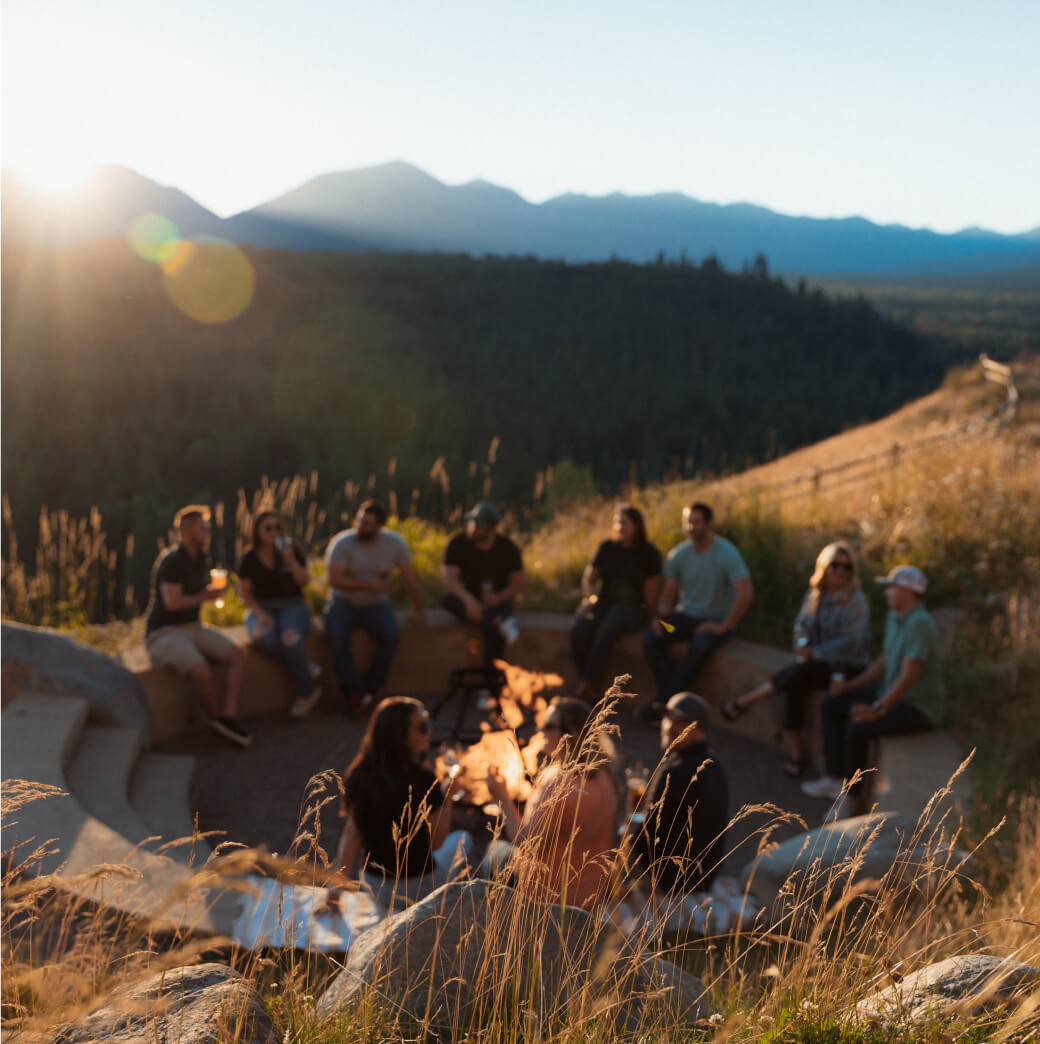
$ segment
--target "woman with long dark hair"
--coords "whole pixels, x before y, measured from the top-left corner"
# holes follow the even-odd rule
[[[502,871],[507,865],[512,884],[532,898],[589,909],[607,900],[611,857],[617,843],[618,785],[611,766],[615,751],[588,703],[577,699],[556,697],[551,701],[542,727],[544,767],[540,770],[522,816],[509,794],[504,778],[492,766],[485,783],[502,810],[505,841],[494,842],[488,851],[488,870]]]
[[[575,693],[579,698],[592,702],[602,695],[603,674],[610,652],[622,635],[644,631],[651,611],[656,603],[662,565],[662,553],[648,540],[643,513],[632,503],[622,503],[617,508],[613,523],[614,537],[602,542],[582,577],[582,599],[570,633],[572,657],[581,677]]]
[[[451,832],[453,776],[443,786],[424,762],[430,748],[431,721],[422,702],[402,696],[382,700],[374,711],[359,751],[343,774],[343,814],[346,819],[335,863],[349,874],[362,851],[366,853],[362,877],[373,889],[378,902],[389,909],[396,899],[419,900],[449,879],[453,864],[460,866],[465,861],[457,858],[460,849],[468,855],[471,840],[465,831]]]
[[[302,548],[286,534],[282,517],[274,510],[262,510],[253,518],[252,539],[238,566],[239,590],[247,609],[245,624],[251,641],[261,651],[282,663],[291,675],[296,694],[289,713],[294,717],[305,717],[320,699],[321,691],[315,682],[321,670],[312,664],[304,644],[304,637],[311,627],[311,612],[303,596],[303,590],[309,582],[310,576]]]
[[[827,690],[834,673],[851,677],[861,672],[869,660],[869,606],[862,591],[852,550],[845,543],[833,542],[823,548],[817,558],[814,571],[794,626],[794,660],[756,688],[727,703],[722,709],[723,718],[734,722],[752,705],[778,692],[783,693],[785,701],[784,731],[788,747],[788,757],[784,764],[784,773],[793,778],[799,778],[806,769],[802,735],[809,692],[814,689]]]

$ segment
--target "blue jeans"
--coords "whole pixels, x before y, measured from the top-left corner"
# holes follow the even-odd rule
[[[875,721],[860,723],[850,720],[849,711],[853,704],[872,704],[878,696],[877,688],[865,688],[854,692],[828,695],[822,702],[820,707],[824,758],[827,775],[839,779],[850,779],[856,770],[866,770],[870,765],[870,744],[876,737],[929,731],[934,727],[931,722],[917,707],[903,699],[894,704],[886,713]],[[859,788],[859,783],[850,789],[850,793],[856,793]]]
[[[652,626],[645,631],[642,640],[644,656],[654,676],[658,690],[656,698],[657,703],[665,703],[675,693],[683,691],[690,685],[708,656],[728,639],[728,634],[720,635],[696,632],[696,628],[705,621],[679,612],[674,612],[663,618],[673,629],[660,637],[654,630]],[[688,640],[688,647],[682,659],[674,666],[668,654],[668,648],[672,643]]]
[[[386,681],[398,643],[399,635],[397,620],[390,606],[385,602],[372,605],[355,605],[339,597],[329,596],[323,615],[327,639],[341,691],[349,704],[355,703],[360,695],[368,693],[376,694]],[[367,672],[359,676],[355,663],[351,645],[352,633],[358,628],[367,631],[376,643]]]
[[[505,646],[504,640],[498,628],[500,621],[514,615],[514,605],[511,599],[493,607],[484,609],[481,624],[483,659],[483,666],[489,668],[494,667],[494,661],[503,657]],[[441,600],[441,605],[463,623],[471,622],[467,616],[465,603],[455,594],[445,594]]]
[[[281,663],[289,672],[298,697],[307,697],[316,686],[311,671],[311,664],[303,639],[311,626],[311,612],[303,598],[286,598],[282,599],[258,600],[259,606],[273,618],[275,624],[264,632],[261,628],[259,618],[251,611],[246,613],[245,624],[250,640],[257,649]]]

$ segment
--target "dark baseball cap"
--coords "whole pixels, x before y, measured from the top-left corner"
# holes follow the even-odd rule
[[[486,502],[479,502],[464,516],[468,520],[474,521],[479,528],[492,528],[500,522],[501,514],[493,504]]]
[[[664,715],[681,719],[687,722],[696,722],[700,728],[707,729],[712,719],[713,711],[710,703],[702,697],[690,691],[674,694],[668,701],[664,709]]]

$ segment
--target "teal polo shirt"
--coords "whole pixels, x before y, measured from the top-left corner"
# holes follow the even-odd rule
[[[923,670],[917,681],[902,698],[916,707],[937,727],[941,724],[945,715],[946,694],[938,663],[938,634],[935,622],[922,603],[903,615],[890,611],[886,620],[883,643],[885,659],[885,673],[882,696],[887,693],[898,677],[906,659],[922,660]]]

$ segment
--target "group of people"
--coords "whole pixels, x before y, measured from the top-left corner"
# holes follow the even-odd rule
[[[685,539],[665,556],[651,543],[639,508],[623,503],[615,515],[613,537],[601,543],[582,576],[582,599],[571,630],[571,649],[580,680],[573,697],[555,699],[542,726],[544,765],[522,814],[495,771],[485,783],[502,810],[505,839],[488,854],[485,869],[503,868],[515,885],[539,895],[566,893],[567,901],[588,907],[603,901],[617,840],[618,805],[613,753],[593,713],[612,648],[623,635],[642,632],[642,650],[655,680],[655,693],[639,716],[659,724],[665,759],[652,780],[641,825],[629,837],[632,873],[669,892],[708,887],[723,858],[728,806],[726,775],[706,744],[713,710],[690,689],[704,660],[732,634],[754,600],[751,576],[736,546],[715,532],[712,508],[699,500],[682,509]],[[325,558],[329,593],[323,619],[340,691],[351,715],[373,713],[361,749],[344,776],[345,827],[338,858],[348,868],[365,852],[366,873],[378,895],[418,897],[468,859],[472,839],[451,829],[453,778],[441,784],[426,765],[432,727],[422,702],[398,697],[375,703],[389,673],[398,640],[398,624],[388,600],[390,577],[397,570],[411,601],[413,622],[423,623],[423,600],[405,540],[386,528],[387,510],[377,501],[364,502],[351,528],[332,537]],[[821,550],[794,626],[792,660],[767,681],[720,708],[731,723],[775,693],[784,698],[785,773],[799,779],[807,769],[803,734],[812,691],[825,692],[820,708],[825,776],[802,786],[807,795],[833,800],[860,799],[872,741],[883,735],[930,730],[943,722],[944,695],[937,659],[937,630],[923,602],[928,582],[920,569],[905,564],[879,579],[889,607],[881,653],[870,660],[869,610],[850,546],[836,541]],[[244,664],[244,650],[199,619],[200,606],[227,593],[209,574],[209,509],[190,504],[174,518],[180,540],[155,561],[146,642],[152,661],[169,665],[191,678],[215,730],[229,742],[248,747],[252,737],[237,718]],[[296,688],[290,714],[305,716],[319,699],[319,669],[309,660],[303,640],[312,620],[302,592],[311,578],[303,552],[274,511],[261,511],[237,571],[251,641],[284,663]],[[486,667],[519,635],[514,603],[527,582],[519,546],[498,531],[501,515],[487,503],[476,505],[445,551],[442,606],[480,628]],[[350,643],[356,629],[369,632],[375,647],[366,669],[359,672]],[[227,661],[226,692],[219,700],[210,661]],[[531,841],[536,860],[516,860],[516,846]],[[668,648],[685,642],[677,659]]]

